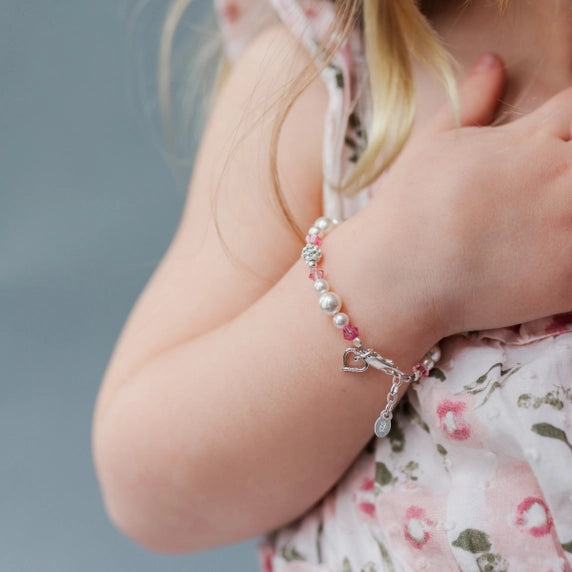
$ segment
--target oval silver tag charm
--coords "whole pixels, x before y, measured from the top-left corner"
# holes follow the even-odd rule
[[[379,438],[383,438],[387,436],[390,431],[391,427],[391,417],[387,418],[383,417],[383,415],[379,415],[381,416],[376,420],[374,427],[376,436]]]

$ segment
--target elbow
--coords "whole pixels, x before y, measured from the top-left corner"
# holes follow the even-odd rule
[[[105,510],[113,526],[137,544],[151,551],[164,554],[177,554],[193,552],[216,546],[209,534],[211,526],[202,515],[200,496],[193,494],[192,475],[183,476],[181,458],[171,447],[171,441],[160,437],[160,428],[134,407],[125,408],[116,401],[107,409],[106,413],[95,417],[92,438],[92,450],[93,460]]]
[[[121,447],[120,439],[116,439],[112,444],[95,435],[93,441],[93,457],[105,512],[113,526],[121,533],[142,547],[154,552],[168,554],[192,551],[192,543],[182,544],[174,542],[173,528],[174,524],[166,513],[165,495],[160,493],[160,484],[156,478],[152,479],[149,474],[146,478],[136,463],[129,461],[130,456],[118,454]],[[189,531],[188,540],[192,539],[192,531]],[[182,534],[178,531],[176,537]]]
[[[129,506],[123,499],[119,502],[109,495],[102,486],[105,511],[111,523],[117,531],[141,547],[153,552],[163,554],[175,554],[185,552],[191,552],[193,548],[174,545],[171,539],[165,537],[161,532],[156,519],[150,514],[138,507]]]

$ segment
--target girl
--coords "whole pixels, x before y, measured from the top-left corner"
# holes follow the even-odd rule
[[[132,312],[106,373],[94,414],[94,457],[107,510],[114,523],[137,542],[160,552],[188,552],[267,533],[260,550],[263,570],[572,570],[572,313],[572,88],[572,2],[565,0],[524,1],[386,0],[223,0],[217,5],[231,67],[219,93],[199,151],[182,220],[168,252]],[[393,422],[388,438],[373,437],[377,418]],[[388,374],[375,368],[382,356],[398,365]],[[318,296],[338,326],[317,307]],[[393,401],[411,387],[395,410]]]

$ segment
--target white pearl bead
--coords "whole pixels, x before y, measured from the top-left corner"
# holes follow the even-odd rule
[[[328,291],[329,289],[329,285],[327,281],[323,279],[317,279],[314,283],[314,290],[319,293],[322,294]]]
[[[320,217],[314,222],[314,226],[320,229],[321,230],[325,230],[329,227],[330,223],[330,220],[326,217]]]
[[[333,322],[334,326],[338,328],[342,328],[348,324],[349,324],[349,318],[347,314],[339,312],[340,313],[336,313],[333,317]]]
[[[311,235],[316,235],[320,234],[320,228],[317,227],[317,226],[313,226],[308,230],[308,234]]]
[[[429,350],[428,355],[435,363],[439,361],[441,357],[441,351],[439,347],[440,346],[435,345]]]
[[[325,313],[329,315],[336,314],[340,310],[341,306],[341,299],[336,293],[332,292],[326,292],[320,296],[319,303],[320,309]]]

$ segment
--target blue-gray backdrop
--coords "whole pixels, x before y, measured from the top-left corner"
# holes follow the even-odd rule
[[[72,0],[0,0],[0,497],[0,572],[200,571],[255,571],[254,541],[190,556],[164,556],[147,552],[116,532],[104,513],[90,454],[90,427],[94,402],[106,363],[127,314],[167,246],[177,224],[185,192],[173,176],[161,154],[155,127],[153,94],[139,94],[153,84],[159,20],[167,0],[148,0],[159,7],[132,25],[141,0],[100,0],[91,3]],[[198,16],[205,8],[205,1],[192,8]],[[143,74],[130,72],[143,65]]]

